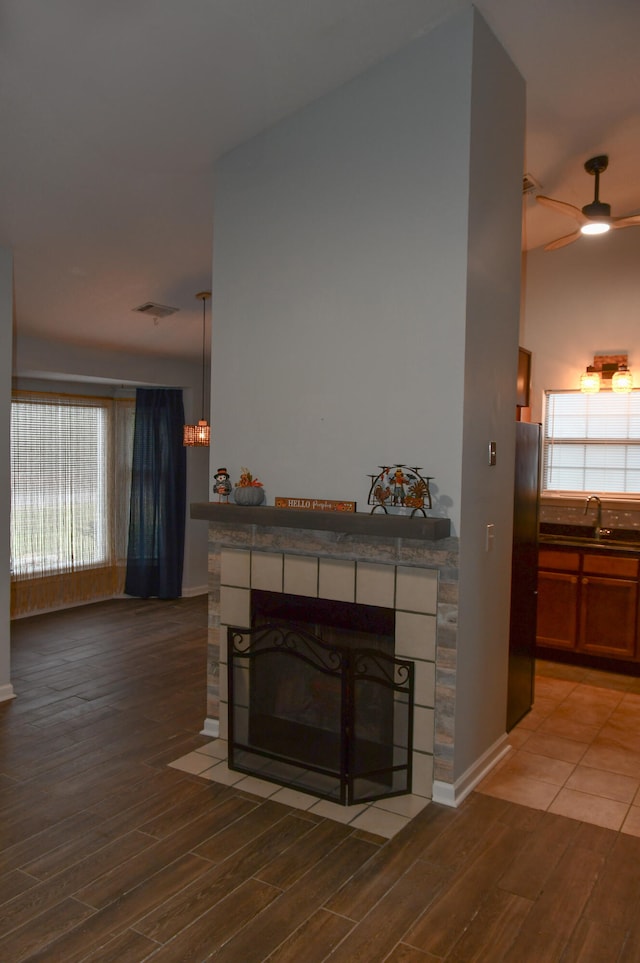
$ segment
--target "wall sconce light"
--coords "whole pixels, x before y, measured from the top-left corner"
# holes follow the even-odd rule
[[[593,365],[589,365],[581,376],[580,381],[580,390],[584,393],[593,394],[599,392],[601,387],[608,388],[617,393],[629,393],[633,388],[633,377],[627,366],[627,355],[595,355],[593,361]]]
[[[617,393],[628,393],[632,391],[633,387],[633,376],[625,364],[621,364],[616,372],[612,376],[611,389]]]
[[[586,371],[582,373],[580,380],[580,390],[582,393],[593,394],[600,392],[601,380],[600,372],[595,367],[590,365],[586,369]]]
[[[197,446],[206,447],[210,446],[210,427],[204,416],[205,412],[205,320],[206,302],[211,296],[211,292],[207,291],[197,293],[196,297],[202,300],[202,391],[201,399],[203,415],[196,425],[183,425],[183,446],[193,447]]]

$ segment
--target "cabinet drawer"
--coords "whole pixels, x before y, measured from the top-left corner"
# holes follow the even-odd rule
[[[595,555],[585,554],[583,560],[583,573],[588,574],[597,574],[615,576],[625,578],[637,578],[639,562],[638,558]]]
[[[567,551],[544,548],[539,548],[538,561],[539,568],[552,569],[562,571],[578,572],[579,568],[580,555],[579,552]]]

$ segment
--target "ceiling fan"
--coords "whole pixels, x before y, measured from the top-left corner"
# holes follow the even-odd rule
[[[635,225],[640,226],[640,214],[623,217],[611,217],[611,206],[599,200],[599,175],[606,170],[608,165],[608,155],[600,155],[585,161],[584,168],[589,174],[595,177],[595,187],[594,200],[580,209],[571,204],[540,195],[536,197],[537,202],[558,212],[572,217],[578,224],[576,230],[551,242],[544,247],[544,251],[553,250],[569,244],[576,240],[583,234],[597,234],[604,233],[611,229],[621,228]]]

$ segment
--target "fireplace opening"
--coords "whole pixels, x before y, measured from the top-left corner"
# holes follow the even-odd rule
[[[413,702],[413,663],[394,657],[395,614],[392,609],[253,590],[252,595],[252,627],[228,629],[229,675],[229,767],[347,805],[410,792]]]

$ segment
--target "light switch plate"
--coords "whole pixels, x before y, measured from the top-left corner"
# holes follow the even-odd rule
[[[489,552],[493,550],[494,544],[494,523],[488,523],[486,527],[486,551]]]

